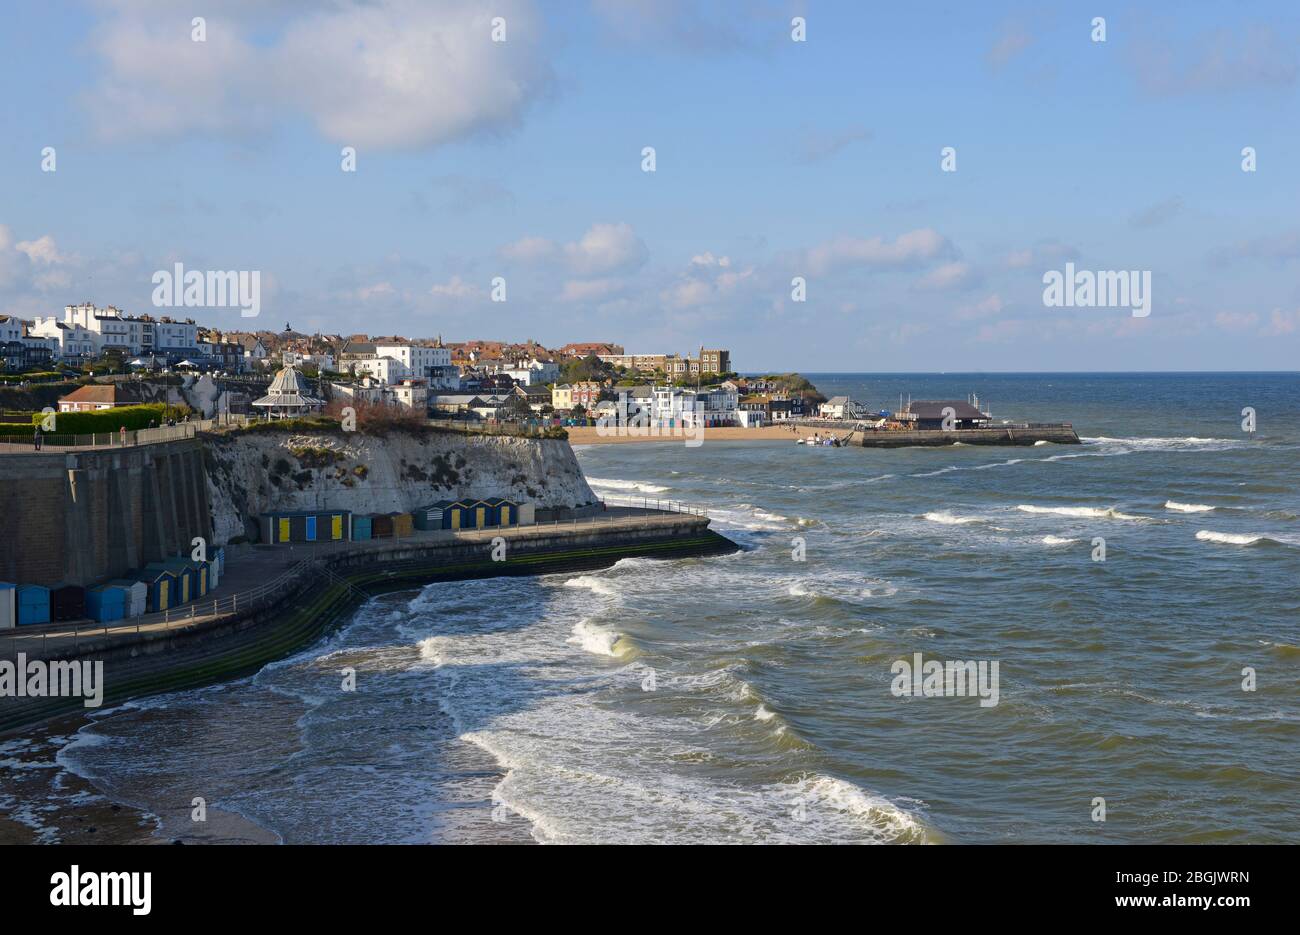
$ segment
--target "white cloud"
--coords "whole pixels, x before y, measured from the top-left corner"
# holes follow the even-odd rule
[[[592,225],[579,241],[561,244],[539,237],[526,237],[502,248],[501,253],[505,258],[527,262],[558,261],[571,273],[581,277],[596,277],[613,273],[632,271],[643,265],[648,257],[648,249],[628,223],[598,223]]]
[[[471,298],[483,295],[483,290],[479,287],[465,281],[458,275],[453,275],[447,283],[434,285],[429,289],[431,295],[454,298]]]
[[[752,266],[742,269],[734,268],[730,256],[714,256],[710,251],[692,257],[686,271],[680,279],[661,291],[660,298],[663,303],[673,309],[693,308],[730,297],[755,274]]]
[[[891,242],[886,242],[881,236],[868,239],[839,238],[813,248],[807,254],[807,261],[813,274],[822,274],[837,268],[852,266],[863,266],[875,268],[905,268],[917,266],[929,261],[954,258],[955,251],[948,239],[933,229],[927,228],[904,233]]]
[[[15,244],[15,248],[20,252],[25,254],[33,263],[48,266],[60,262],[64,259],[59,253],[52,237],[47,234],[33,241],[22,241]]]
[[[940,265],[916,282],[914,288],[920,291],[960,291],[974,286],[979,280],[978,274],[968,263],[957,261]]]
[[[47,234],[35,239],[15,242],[11,231],[6,225],[0,224],[0,286],[11,287],[20,290],[65,290],[70,287],[72,279],[67,270],[75,261],[59,252],[53,237]]]
[[[971,305],[961,306],[955,311],[954,316],[957,320],[968,321],[991,317],[1001,313],[1005,306],[999,294],[993,294]]]
[[[397,291],[390,282],[384,281],[368,286],[359,287],[356,291],[357,298],[362,301],[368,301],[374,299],[385,299],[393,297]]]
[[[317,9],[286,3],[284,28],[265,39],[265,11],[244,7],[208,17],[206,42],[191,42],[189,21],[120,0],[94,39],[107,71],[88,99],[103,134],[110,138],[178,135],[192,132],[248,134],[271,127],[285,113],[306,115],[328,140],[361,148],[406,148],[435,146],[475,134],[509,129],[551,85],[552,73],[540,52],[540,20],[531,0],[499,0],[489,8],[471,0],[343,0]],[[508,42],[491,41],[492,16],[507,18]]]
[[[1077,259],[1080,254],[1077,248],[1054,240],[1041,242],[1029,248],[1011,251],[1006,258],[1007,268],[1022,269],[1037,265],[1045,265]]]
[[[565,282],[560,297],[560,301],[571,303],[577,303],[603,300],[617,293],[623,286],[623,281],[614,278],[591,280],[570,280]]]

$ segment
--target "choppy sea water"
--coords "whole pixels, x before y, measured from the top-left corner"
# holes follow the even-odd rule
[[[746,547],[731,557],[675,561],[627,560],[598,573],[443,584],[373,601],[329,641],[239,683],[162,697],[102,714],[58,753],[63,768],[91,778],[110,797],[160,815],[164,834],[183,834],[192,796],[249,818],[287,841],[802,842],[1293,842],[1300,838],[1300,383],[1296,375],[829,377],[814,378],[820,389],[893,409],[900,391],[923,399],[980,393],[998,418],[1071,419],[1086,445],[1020,448],[814,449],[787,443],[645,443],[582,448],[578,456],[598,493],[675,499],[707,508],[717,528]],[[922,652],[926,659],[999,661],[1000,703],[987,708],[971,697],[899,698],[890,693],[891,663]],[[1257,437],[1241,432],[1242,407],[1256,408]],[[357,669],[357,692],[339,691],[342,668]],[[1095,537],[1106,539],[1106,562],[1092,561]],[[1255,670],[1256,691],[1242,691],[1243,668]],[[1106,821],[1092,821],[1098,796],[1106,800]]]

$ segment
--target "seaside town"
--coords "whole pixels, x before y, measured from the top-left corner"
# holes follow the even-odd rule
[[[289,366],[316,386],[293,414],[338,402],[390,407],[399,412],[442,419],[572,426],[591,425],[603,416],[642,416],[655,425],[753,428],[806,418],[855,419],[867,412],[847,396],[828,400],[797,374],[745,378],[736,373],[728,349],[700,347],[694,355],[671,352],[631,353],[615,342],[577,342],[550,349],[532,341],[470,340],[459,342],[391,335],[301,333],[286,323],[283,331],[223,331],[186,319],[132,314],[86,302],[65,307],[63,315],[24,319],[0,314],[0,381],[9,386],[78,379],[83,385],[57,399],[57,412],[99,410],[143,402],[140,384],[185,374],[257,382]],[[249,393],[231,392],[226,399],[230,414],[282,415],[273,403]],[[28,414],[8,412],[0,419],[32,424]]]

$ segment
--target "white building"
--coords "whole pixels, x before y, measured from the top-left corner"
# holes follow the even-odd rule
[[[849,420],[860,418],[864,410],[861,405],[847,396],[835,396],[820,405],[818,409],[819,416],[826,419]]]
[[[412,376],[411,371],[403,362],[395,358],[387,356],[378,356],[370,358],[354,361],[351,366],[354,374],[359,377],[368,376],[381,384],[391,385]]]
[[[101,309],[90,303],[65,306],[64,320],[66,324],[79,326],[97,335],[101,352],[110,348],[120,348],[126,355],[135,355],[153,351],[155,321],[134,316],[127,316],[114,306]]]
[[[30,336],[52,340],[51,349],[56,356],[65,360],[73,360],[97,356],[100,352],[98,335],[82,326],[59,321],[56,316],[38,317],[28,331]]]
[[[21,341],[26,332],[26,322],[13,316],[0,315],[0,343],[15,341]]]
[[[164,318],[153,322],[153,352],[157,354],[182,354],[193,353],[197,346],[197,324],[192,321],[177,321]]]
[[[542,360],[536,357],[516,361],[511,364],[500,368],[499,372],[506,374],[522,385],[543,385],[556,382],[560,375],[560,368],[554,361]]]
[[[410,376],[420,378],[429,377],[428,370],[435,367],[451,367],[450,349],[434,346],[414,344],[395,345],[375,344],[375,354],[379,357],[390,357],[402,363]]]
[[[120,348],[127,355],[147,354],[174,355],[193,354],[198,342],[198,327],[192,320],[180,321],[169,318],[156,319],[149,316],[126,316],[117,307],[98,308],[92,303],[65,306],[63,323],[84,329],[92,334],[97,354],[112,348]]]
[[[398,384],[388,388],[390,390],[395,403],[403,408],[423,413],[427,412],[428,406],[428,386],[426,381],[422,379],[405,379]]]
[[[428,386],[423,380],[405,380],[396,385],[385,385],[366,377],[360,383],[348,384],[337,383],[332,385],[331,392],[356,402],[389,405],[411,410],[423,414],[428,413]]]

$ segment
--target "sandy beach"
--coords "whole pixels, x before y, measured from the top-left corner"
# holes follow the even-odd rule
[[[570,443],[574,445],[614,444],[638,442],[681,442],[685,440],[694,441],[701,437],[705,441],[773,441],[792,442],[803,435],[813,435],[814,429],[783,425],[757,428],[723,427],[710,427],[702,430],[702,436],[694,434],[688,436],[672,434],[671,430],[663,430],[662,434],[638,435],[601,435],[595,426],[567,428]]]
[[[0,740],[0,841],[0,845],[42,843],[157,845],[162,844],[278,844],[277,836],[241,816],[208,806],[205,822],[190,822],[190,803],[178,801],[169,816],[160,816],[109,799],[91,782],[59,765],[57,754],[86,722],[79,715],[55,720],[23,734]],[[171,817],[173,826],[185,829],[180,833],[169,834],[162,830],[163,817]]]

